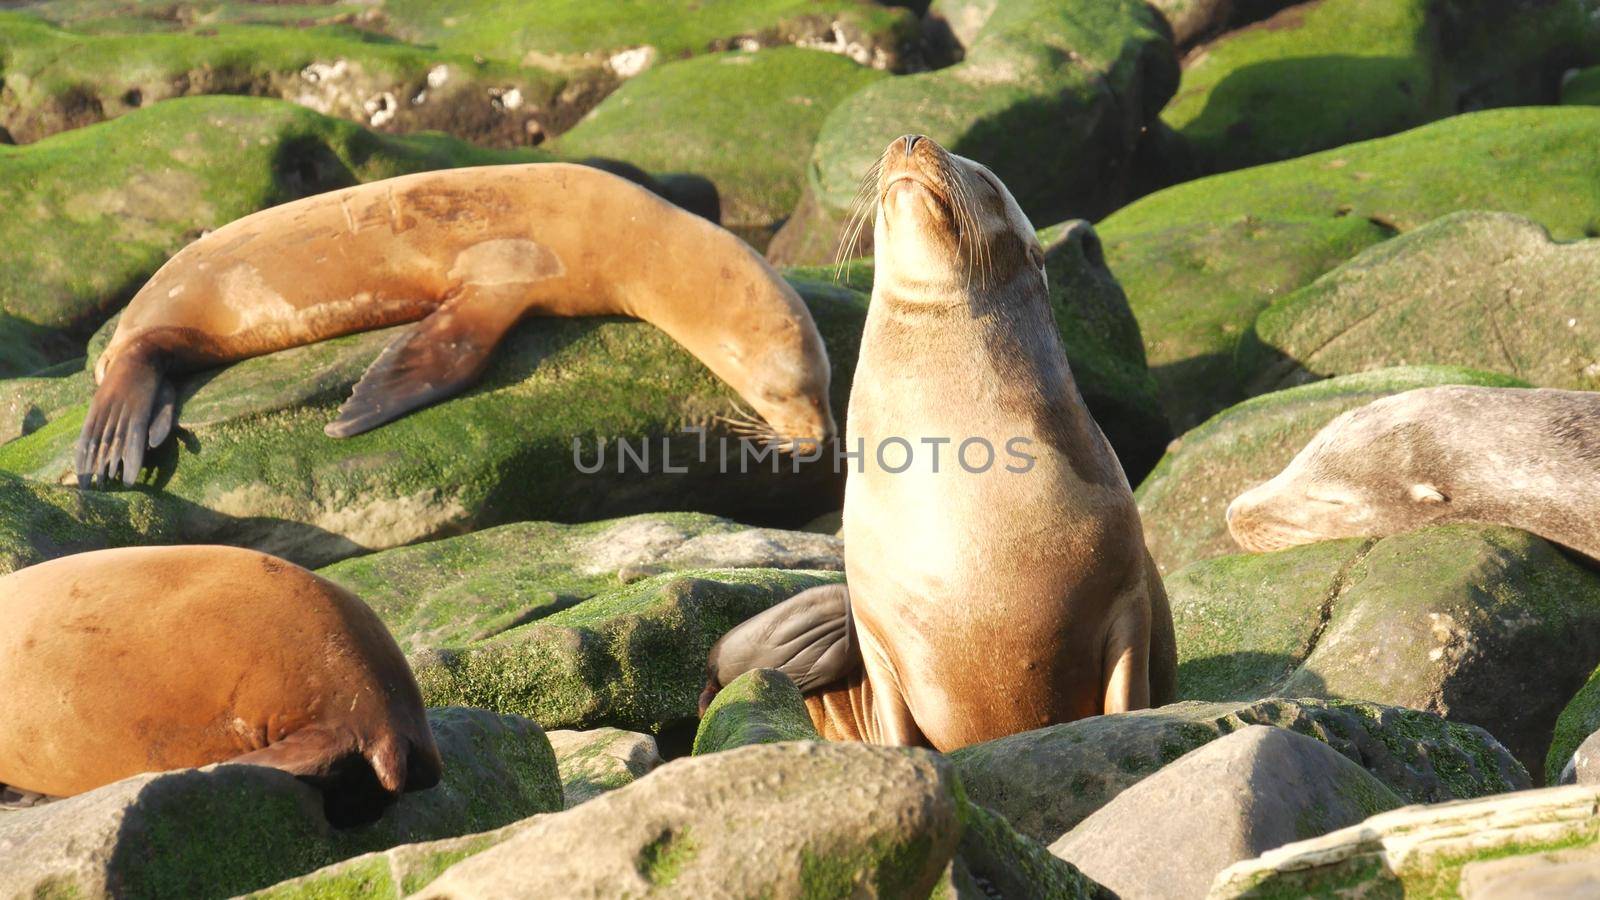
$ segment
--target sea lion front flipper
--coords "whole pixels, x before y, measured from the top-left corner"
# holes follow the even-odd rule
[[[155,364],[152,354],[130,348],[112,361],[93,397],[76,446],[75,467],[80,489],[116,478],[119,466],[124,484],[134,484],[142,467],[146,449],[160,444],[152,427],[152,418],[162,419],[159,437],[164,440],[171,427],[171,400],[162,399],[175,396]]]
[[[790,678],[803,693],[845,678],[862,665],[854,637],[848,590],[845,584],[833,584],[807,589],[740,624],[717,641],[708,655],[708,683],[699,701],[702,715],[717,692],[739,675],[758,668],[776,669]]]
[[[496,346],[524,309],[505,293],[470,285],[386,346],[354,387],[350,398],[341,406],[337,418],[323,429],[329,437],[342,438],[363,433],[411,412],[459,393],[480,378]]]

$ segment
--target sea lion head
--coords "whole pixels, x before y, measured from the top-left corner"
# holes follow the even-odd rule
[[[1007,284],[1020,277],[1033,284],[1044,285],[1044,255],[1031,224],[1005,185],[986,166],[948,152],[932,139],[919,135],[906,135],[890,143],[863,185],[863,198],[875,201],[874,243],[876,262],[875,279],[900,297],[909,299],[963,297],[971,288],[986,289]]]
[[[1341,414],[1326,425],[1278,475],[1238,496],[1226,510],[1227,525],[1236,542],[1248,551],[1265,552],[1327,539],[1396,534],[1449,518],[1455,509],[1447,476],[1461,464],[1447,457],[1418,392],[1407,392]]]

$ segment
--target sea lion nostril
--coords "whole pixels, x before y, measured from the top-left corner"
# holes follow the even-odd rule
[[[924,138],[921,135],[910,134],[903,136],[904,148],[904,155],[909,158],[912,154],[916,146]]]

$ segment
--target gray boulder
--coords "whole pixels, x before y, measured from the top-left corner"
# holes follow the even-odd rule
[[[557,730],[546,733],[556,757],[562,782],[565,807],[569,809],[604,793],[633,783],[662,764],[655,739],[648,735],[611,728],[600,728],[588,731]]]
[[[1281,728],[1249,726],[1193,751],[1122,793],[1053,844],[1049,850],[1123,896],[1146,898],[1202,898],[1218,872],[1233,863],[1293,841],[1319,836],[1402,804],[1401,800],[1363,769],[1323,743]]]

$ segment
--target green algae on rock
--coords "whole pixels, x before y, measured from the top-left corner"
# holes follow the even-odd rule
[[[213,24],[202,33],[83,34],[56,28],[33,16],[0,12],[0,74],[6,89],[0,96],[0,125],[22,144],[178,97],[213,93],[273,97],[386,131],[440,130],[483,144],[515,148],[561,129],[581,115],[602,91],[540,68],[487,61],[472,55],[379,41],[355,31]]]
[[[338,831],[327,824],[318,791],[291,775],[262,767],[225,765],[136,776],[81,795],[0,815],[0,847],[8,848],[8,865],[0,868],[0,894],[34,896],[118,896],[132,898],[230,895],[263,888],[348,857],[403,844],[481,832],[561,807],[561,786],[553,753],[538,725],[525,719],[466,709],[435,709],[428,713],[444,762],[443,781],[433,789],[404,795],[376,824]]]
[[[1218,558],[1194,564],[1166,580],[1180,651],[1178,687],[1183,698],[1219,700],[1271,695],[1356,699],[1436,711],[1454,722],[1480,726],[1502,741],[1538,779],[1562,708],[1600,661],[1600,620],[1600,577],[1542,540],[1520,530],[1485,525],[1445,525],[1374,540],[1325,542],[1265,554]]]
[[[1246,387],[1253,394],[1318,377],[1355,373],[1397,364],[1458,366],[1507,372],[1536,386],[1580,390],[1600,388],[1600,300],[1590,287],[1600,279],[1600,239],[1557,245],[1541,224],[1517,216],[1483,212],[1458,212],[1371,248],[1263,312],[1239,352],[1240,372],[1256,372]]]
[[[1287,161],[1193,181],[1143,198],[1110,216],[1097,226],[1109,259],[1140,322],[1152,372],[1161,388],[1163,404],[1175,429],[1186,430],[1245,395],[1234,354],[1257,316],[1277,298],[1285,297],[1371,245],[1461,209],[1498,210],[1530,218],[1545,226],[1556,240],[1569,241],[1600,233],[1600,169],[1590,164],[1589,149],[1600,142],[1600,108],[1573,106],[1493,110],[1458,116],[1401,134]]]
[[[841,580],[842,573],[743,569],[735,570],[694,570],[665,574],[624,586],[466,647],[448,647],[413,655],[413,665],[426,702],[433,704],[466,704],[529,716],[550,728],[589,728],[601,725],[657,733],[694,724],[710,646],[735,625],[804,589]]]
[[[624,83],[558,140],[555,150],[572,159],[593,156],[621,158],[650,170],[694,172],[715,181],[722,200],[723,224],[763,245],[777,224],[790,214],[799,199],[806,161],[795,149],[810,147],[830,110],[850,94],[887,76],[883,73],[824,51],[785,47],[751,53],[739,51],[663,63]],[[659,129],[662,122],[672,122],[672,129]]]
[[[554,730],[547,733],[556,758],[561,777],[565,809],[570,808],[637,781],[662,764],[656,742],[651,736],[612,728],[600,728],[586,731]]]
[[[698,755],[725,751],[740,746],[803,740],[822,740],[807,711],[802,694],[790,679],[776,670],[756,669],[740,675],[720,691],[703,714],[694,739],[693,753]]]
[[[1194,561],[1239,552],[1228,532],[1224,515],[1227,505],[1242,492],[1278,474],[1324,425],[1343,412],[1405,390],[1451,384],[1511,387],[1528,386],[1508,376],[1451,367],[1400,367],[1346,376],[1266,394],[1233,406],[1178,439],[1136,492],[1147,544],[1163,574],[1169,575]]]
[[[1229,33],[1194,50],[1185,62],[1181,86],[1161,117],[1184,138],[1204,171],[1223,171],[1280,160],[1394,133],[1466,110],[1551,102],[1563,70],[1598,56],[1589,41],[1600,35],[1587,0],[1562,0],[1531,6],[1480,0],[1324,0],[1291,5],[1266,21]]]
[[[41,483],[0,472],[0,576],[21,568],[70,554],[114,547],[180,542],[183,518],[182,507],[159,496],[134,492],[111,495],[85,493],[72,488]]]
[[[992,167],[1031,218],[1056,221],[1066,216],[1100,216],[1122,201],[1132,172],[1129,163],[1144,129],[1177,85],[1177,67],[1168,27],[1153,8],[1131,0],[1019,0],[991,5],[959,63],[941,70],[882,80],[851,95],[830,113],[812,150],[803,200],[768,250],[772,259],[786,263],[822,264],[834,258],[841,227],[864,175],[891,140],[907,132],[924,133],[955,153]]]
[[[1580,745],[1591,735],[1600,730],[1600,669],[1596,669],[1566,704],[1556,722],[1548,753],[1545,758],[1544,767],[1547,782],[1554,783]]]
[[[378,613],[405,652],[416,653],[430,648],[467,646],[618,589],[629,581],[674,570],[709,568],[813,569],[843,571],[842,541],[832,536],[742,526],[724,518],[696,513],[657,513],[571,525],[547,522],[516,523],[344,560],[318,572],[356,594]]]
[[[1155,709],[1087,718],[970,746],[949,753],[970,799],[1000,814],[1023,834],[1049,845],[1124,790],[1192,750],[1249,725],[1278,726],[1324,742],[1366,770],[1391,791],[1410,802],[1432,802],[1526,789],[1530,783],[1527,773],[1511,754],[1483,729],[1446,721],[1429,712],[1362,702],[1268,698],[1263,700],[1209,703],[1186,701]]]
[[[1431,806],[1409,807],[1380,814],[1361,823],[1315,839],[1289,844],[1220,872],[1209,898],[1336,896],[1389,897],[1511,897],[1572,896],[1574,884],[1591,885],[1600,837],[1600,789],[1576,785]],[[1561,866],[1578,860],[1589,863],[1586,880],[1562,879]]]
[[[682,429],[739,411],[734,393],[665,333],[643,322],[592,317],[577,319],[531,319],[514,330],[497,350],[481,383],[464,394],[351,439],[334,440],[321,432],[360,375],[396,332],[392,329],[340,338],[259,357],[192,377],[180,387],[178,428],[173,439],[148,457],[150,485],[192,507],[182,539],[250,546],[314,567],[359,553],[521,520],[571,521],[686,506],[757,519],[802,522],[837,505],[842,477],[827,460],[798,467],[773,453],[756,460],[730,440],[724,467],[715,431],[708,438]],[[0,446],[0,469],[51,481],[70,480],[73,447],[88,402],[87,390],[77,405],[30,434]],[[865,313],[863,300],[844,289],[815,290],[801,284],[833,361],[833,408],[843,410]],[[621,458],[620,441],[652,461],[643,465]]]

